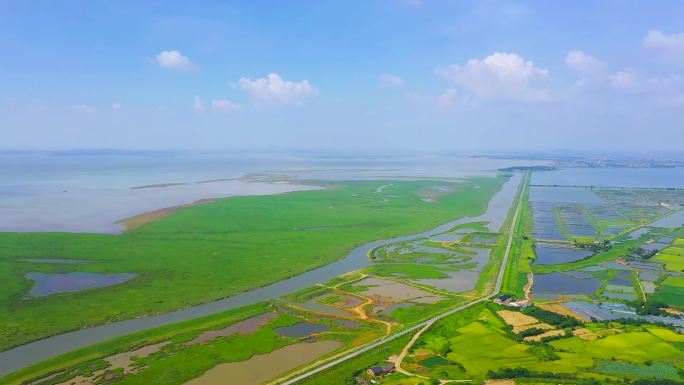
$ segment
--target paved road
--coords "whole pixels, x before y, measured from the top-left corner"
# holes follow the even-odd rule
[[[515,232],[515,228],[521,207],[522,200],[524,195],[523,192],[529,182],[529,174],[526,174],[520,191],[520,195],[511,225],[507,245],[494,289],[491,294],[440,314],[428,320],[401,331],[391,336],[372,343],[349,354],[329,362],[312,370],[292,378],[279,384],[281,385],[292,385],[313,375],[324,371],[394,340],[418,330],[418,335],[429,328],[433,324],[437,321],[480,303],[489,300],[498,294],[501,288],[506,267],[513,241]],[[415,341],[418,337],[414,337],[411,341]]]

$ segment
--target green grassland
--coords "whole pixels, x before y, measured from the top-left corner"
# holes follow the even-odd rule
[[[209,204],[185,208],[172,215],[119,235],[58,233],[0,233],[0,325],[0,350],[54,334],[87,326],[182,308],[232,295],[256,287],[265,285],[342,258],[355,246],[374,240],[426,230],[438,224],[464,216],[476,216],[484,211],[489,200],[509,177],[504,175],[496,177],[473,177],[458,183],[425,180],[413,181],[395,181],[382,191],[393,196],[389,201],[381,201],[374,191],[387,181],[326,182],[328,189],[269,196],[231,197]],[[35,298],[26,295],[32,284],[23,277],[26,272],[60,273],[72,271],[111,273],[136,273],[137,278],[113,287]],[[93,263],[75,265],[30,263],[21,261],[27,258],[54,258],[87,260]],[[420,200],[426,189],[447,185],[449,192],[427,202]]]
[[[652,259],[659,262],[663,262],[666,264],[666,268],[671,271],[681,272],[684,271],[684,248],[680,247],[670,247],[663,250]]]

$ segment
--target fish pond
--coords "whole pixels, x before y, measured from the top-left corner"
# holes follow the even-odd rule
[[[555,264],[573,262],[589,257],[593,254],[591,251],[562,245],[546,243],[536,243],[535,246],[536,258],[533,263],[534,265],[541,264]]]
[[[594,278],[580,279],[561,273],[556,272],[548,274],[543,274],[535,275],[533,288],[534,292],[571,294],[583,294],[591,296],[599,290],[601,286],[601,281]]]

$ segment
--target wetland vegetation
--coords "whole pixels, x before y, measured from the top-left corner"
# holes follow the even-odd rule
[[[202,205],[182,208],[173,214],[118,235],[58,233],[0,233],[0,278],[4,283],[0,291],[0,350],[53,334],[86,326],[168,311],[218,299],[289,277],[342,258],[356,245],[379,239],[416,232],[459,217],[475,216],[483,212],[489,200],[508,177],[470,177],[457,182],[425,180],[411,181],[367,181],[325,182],[327,189],[270,196],[233,197]],[[33,284],[23,275],[30,272],[45,274],[89,273],[96,274],[136,274],[135,278],[114,286],[36,297],[26,297]],[[92,263],[58,264],[27,262],[28,258],[87,261]],[[321,229],[314,231],[300,231],[306,228]],[[49,317],[50,322],[36,321]]]

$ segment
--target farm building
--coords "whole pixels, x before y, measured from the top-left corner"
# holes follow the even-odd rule
[[[372,367],[367,370],[367,373],[372,376],[381,376],[393,373],[395,369],[394,365],[392,364],[387,364],[385,365],[379,365]]]

